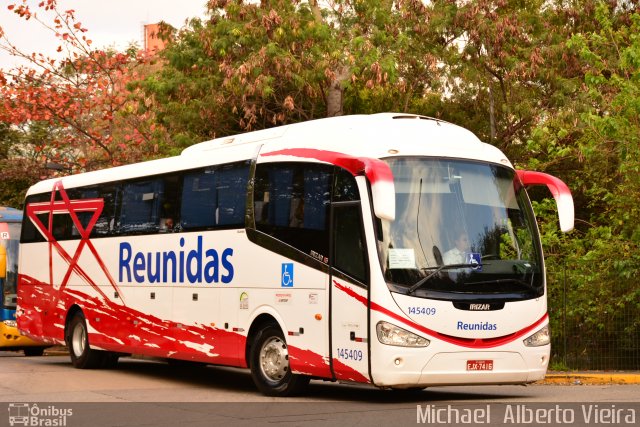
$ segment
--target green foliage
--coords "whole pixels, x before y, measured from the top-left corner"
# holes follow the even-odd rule
[[[29,187],[41,179],[42,168],[38,166],[34,158],[38,156],[33,148],[35,144],[39,143],[40,138],[46,138],[49,128],[41,123],[34,123],[27,134],[0,122],[0,183],[0,206],[7,206],[21,208],[24,200],[24,195]]]
[[[611,349],[601,346],[611,335],[626,331],[631,339],[639,333],[640,293],[636,278],[640,272],[640,217],[638,207],[640,196],[640,183],[637,172],[640,167],[640,127],[638,101],[640,86],[638,74],[640,15],[620,8],[614,9],[603,2],[593,2],[588,8],[596,25],[573,33],[566,43],[567,52],[580,70],[569,86],[581,88],[572,94],[568,93],[557,109],[558,114],[546,118],[532,131],[528,146],[541,157],[528,161],[531,167],[544,170],[554,169],[570,183],[576,204],[577,228],[568,236],[560,236],[547,226],[554,213],[547,202],[536,205],[547,255],[548,275],[552,322],[559,325],[561,304],[567,304],[565,315],[574,327],[563,332],[554,330],[558,337],[582,345],[574,351],[573,363],[584,367],[585,361],[598,355],[605,357]],[[566,283],[566,300],[559,296]],[[623,313],[635,313],[631,319]]]

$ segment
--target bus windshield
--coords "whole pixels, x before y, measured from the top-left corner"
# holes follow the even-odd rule
[[[491,299],[518,300],[540,297],[544,292],[542,255],[534,217],[528,197],[512,169],[500,165],[460,160],[409,157],[403,158],[394,157],[385,160],[393,171],[396,196],[396,220],[382,222],[382,234],[379,249],[385,277],[391,290],[407,293],[419,297],[453,300]]]
[[[16,309],[16,288],[18,265],[18,255],[21,223],[0,223],[0,290],[2,297],[0,308]]]

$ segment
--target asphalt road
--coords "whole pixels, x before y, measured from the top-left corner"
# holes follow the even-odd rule
[[[484,423],[483,419],[454,418],[466,415],[483,415],[490,425],[546,424],[597,425],[605,423],[601,416],[611,414],[615,425],[627,425],[631,415],[640,417],[640,385],[555,385],[447,387],[436,387],[413,393],[377,389],[365,386],[312,381],[307,394],[293,398],[274,398],[261,395],[255,388],[247,371],[220,367],[201,367],[177,368],[161,361],[123,358],[114,370],[80,370],[72,368],[68,356],[25,357],[20,353],[0,352],[0,403],[0,426],[10,425],[10,416],[28,414],[33,425],[96,426],[168,426],[231,425],[235,426],[284,425],[378,426],[383,425],[448,424]],[[532,423],[516,418],[516,410],[526,412],[537,408],[549,416]],[[572,423],[565,417],[571,412],[575,415]],[[510,417],[505,418],[505,408],[512,411]],[[591,418],[584,422],[584,416],[590,414]],[[596,414],[601,418],[594,424]]]

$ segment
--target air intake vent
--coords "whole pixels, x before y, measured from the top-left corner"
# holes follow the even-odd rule
[[[415,115],[399,115],[397,116],[393,116],[393,119],[414,119],[423,118],[423,117]]]
[[[395,120],[396,119],[416,119],[433,121],[437,123],[439,126],[442,121],[438,119],[426,116],[416,115],[410,115],[406,114],[408,115],[399,115],[391,117]]]

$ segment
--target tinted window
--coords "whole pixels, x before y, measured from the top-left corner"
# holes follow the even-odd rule
[[[46,240],[27,215],[27,206],[32,203],[39,203],[50,202],[51,193],[45,193],[47,194],[34,195],[30,196],[26,199],[23,220],[23,225],[21,233],[21,243],[41,242],[45,242]],[[47,212],[42,214],[38,214],[37,217],[46,230],[48,227],[49,215]]]
[[[199,229],[243,227],[246,205],[246,188],[248,183],[250,160],[236,163],[124,182],[113,182],[66,190],[70,200],[102,199],[105,204],[91,231],[90,238],[126,234],[141,234]],[[82,235],[68,212],[56,212],[52,219],[52,231],[56,240],[79,239]],[[24,243],[46,241],[39,231],[25,215],[22,239]],[[82,227],[87,229],[96,212],[78,210],[76,214]],[[51,193],[29,196],[26,203],[50,203]],[[45,229],[49,229],[49,213],[37,214]],[[61,193],[56,193],[56,201],[62,201]]]
[[[67,240],[72,238],[73,235],[79,237],[79,233],[73,223],[71,216],[67,213],[58,213],[53,215],[53,219],[52,223],[53,229],[53,237],[57,240]]]
[[[249,162],[212,167],[188,173],[184,176],[181,209],[181,223],[183,229],[194,229],[220,227],[243,227],[246,204],[246,190],[249,173]]]
[[[343,169],[338,169],[335,175],[335,183],[333,199],[334,202],[349,201],[355,201],[360,200],[358,189],[355,179],[351,173]]]
[[[293,163],[262,164],[257,167],[254,194],[254,206],[257,229],[274,237],[317,259],[319,254],[324,258],[328,253],[329,242],[328,229],[331,194],[331,180],[333,167],[324,165]]]
[[[364,241],[362,235],[362,228],[360,216],[360,203],[334,206],[334,265],[337,269],[362,282],[365,282],[366,276],[366,252]]]
[[[144,233],[158,231],[160,227],[160,209],[161,205],[160,201],[164,189],[163,180],[159,179],[125,183],[123,187],[122,205],[120,219],[119,230],[123,233]]]
[[[160,232],[175,232],[181,230],[180,219],[182,180],[182,176],[177,174],[176,174],[163,177],[164,183],[164,191],[161,196],[160,207]]]
[[[244,165],[226,165],[219,168],[217,177],[216,186],[218,205],[217,218],[217,225],[224,226],[236,225],[240,226],[244,226],[244,219],[246,207],[246,190],[249,172],[249,164]]]
[[[213,227],[215,224],[215,212],[217,205],[217,195],[215,189],[216,172],[214,168],[208,168],[204,170],[187,174],[184,178],[182,204],[181,212],[182,226],[186,229],[208,227]]]
[[[91,199],[103,199],[103,208],[94,226],[91,231],[90,237],[99,237],[113,235],[115,232],[116,219],[119,202],[118,197],[121,192],[121,187],[116,184],[106,184],[102,185],[79,189],[69,189],[68,193],[71,200],[76,199],[80,199],[84,200]],[[78,217],[85,230],[94,215],[94,212],[79,212]],[[74,233],[79,232],[75,229]]]

